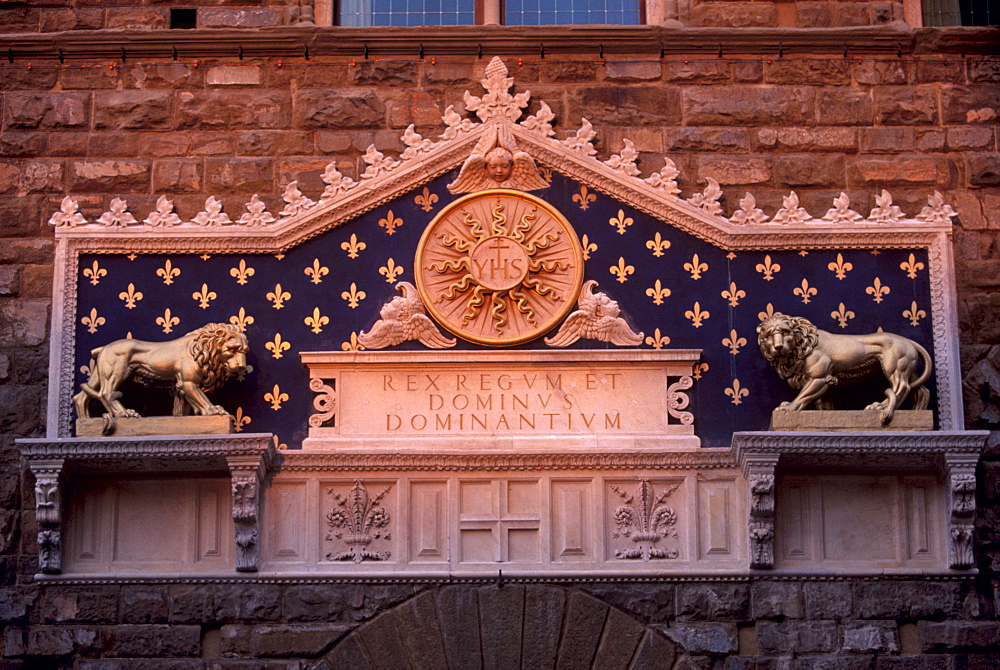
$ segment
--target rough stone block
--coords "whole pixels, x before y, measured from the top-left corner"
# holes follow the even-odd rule
[[[916,63],[913,83],[951,83],[962,84],[966,82],[964,63],[953,61],[921,60]]]
[[[928,86],[917,86],[915,87],[875,87],[873,91],[876,113],[876,118],[879,123],[886,125],[915,125],[934,124],[938,122],[938,98],[936,87]]]
[[[102,28],[104,23],[104,11],[100,9],[53,9],[41,13],[39,31],[44,32],[56,32],[74,30],[93,30]]]
[[[744,184],[757,184],[769,182],[772,177],[772,165],[769,159],[738,157],[711,157],[698,158],[698,176],[700,181],[710,177],[715,179],[721,184],[739,185]]]
[[[194,625],[119,625],[105,628],[101,642],[108,657],[182,657],[200,655],[201,627]]]
[[[441,616],[442,637],[450,667],[468,668],[472,670],[482,667],[481,643],[479,626],[468,624],[479,620],[478,596],[475,591],[463,586],[447,586],[437,592],[437,606]]]
[[[494,668],[520,667],[521,654],[525,588],[519,585],[509,585],[501,587],[485,587],[478,591],[480,617],[479,621],[483,660],[483,667],[489,670]]]
[[[238,66],[227,65],[210,67],[207,72],[205,78],[206,84],[214,86],[259,86],[264,80],[263,70],[257,66],[246,65]]]
[[[660,627],[665,635],[691,654],[728,654],[737,651],[737,636],[736,625],[732,623],[700,623],[676,622],[667,627]]]
[[[198,14],[200,28],[260,28],[283,25],[285,18],[283,8],[273,7],[275,8],[202,8]]]
[[[972,150],[987,151],[995,148],[995,139],[993,127],[977,126],[967,127],[958,126],[947,128],[947,146],[949,150],[954,151]]]
[[[0,156],[9,157],[32,157],[42,155],[46,152],[48,135],[41,133],[31,133],[18,132],[14,133],[0,133]]]
[[[311,134],[297,131],[247,131],[238,134],[237,151],[242,156],[267,156],[308,155],[313,153],[313,146]]]
[[[177,94],[177,127],[182,130],[191,129],[221,129],[225,130],[244,129],[288,128],[291,117],[291,101],[289,93],[282,91],[253,90],[226,90],[184,91]]]
[[[625,614],[619,610],[613,608],[608,611],[607,619],[592,665],[598,668],[627,668],[638,646],[645,634],[645,627],[634,618]],[[540,665],[535,665],[531,667],[545,667]]]
[[[471,85],[475,78],[474,68],[471,63],[439,61],[429,67],[425,65],[423,76],[424,83],[453,86],[462,85]]]
[[[202,188],[204,165],[202,160],[159,160],[154,163],[152,181],[153,192],[160,193],[199,192]]]
[[[277,621],[281,615],[283,593],[281,587],[273,585],[247,585],[242,590],[239,607],[239,617],[241,621]]]
[[[125,29],[148,30],[167,28],[167,16],[165,10],[149,8],[138,8],[115,7],[107,9],[107,29]]]
[[[803,28],[825,28],[869,25],[872,20],[866,4],[860,3],[843,3],[795,2],[795,26]]]
[[[523,630],[522,657],[522,667],[554,668],[556,661],[565,605],[565,592],[561,589],[542,586],[526,585]]]
[[[967,75],[970,82],[975,83],[981,83],[996,84],[1000,83],[1000,59],[993,57],[987,57],[985,58],[970,58],[967,62]]]
[[[926,653],[1000,651],[1000,623],[992,621],[946,621],[942,622],[921,621],[917,623],[921,650]]]
[[[0,267],[0,296],[12,296],[17,295],[20,289],[21,281],[21,267],[17,266],[6,265]]]
[[[895,622],[870,621],[872,622],[855,623],[851,622],[843,624],[842,629],[843,640],[842,649],[847,652],[890,652],[895,653],[899,651],[899,645],[897,627]]]
[[[329,648],[350,630],[347,626],[332,624],[287,624],[283,625],[260,625],[252,627],[250,636],[254,644],[254,655],[262,657],[314,657]]]
[[[171,126],[172,104],[172,91],[123,90],[121,91],[100,91],[95,93],[95,106],[94,129],[166,129]]]
[[[20,590],[11,588],[0,589],[0,621],[5,622],[11,622],[23,620],[27,613],[29,599],[26,593]]]
[[[589,593],[611,605],[619,608],[638,618],[645,623],[652,622],[663,622],[671,620],[675,614],[675,588],[672,584],[615,585],[593,585],[586,588]]]
[[[796,582],[777,582],[759,581],[753,583],[751,587],[751,611],[753,619],[781,618],[802,618],[805,614],[805,600],[802,585]]]
[[[828,156],[818,162],[814,156],[805,155],[779,156],[775,162],[775,175],[778,182],[784,186],[794,187],[813,186],[832,188],[841,188],[846,184],[845,164],[843,156]]]
[[[139,624],[150,623],[166,623],[168,615],[167,587],[139,585],[123,585],[121,594],[122,622]]]
[[[754,145],[757,150],[802,151],[816,152],[837,151],[854,152],[858,146],[857,131],[852,128],[761,128],[754,131]]]
[[[661,79],[662,69],[659,63],[647,61],[614,61],[605,64],[605,79],[616,81],[649,81]]]
[[[46,129],[79,128],[87,126],[89,122],[90,94],[83,92],[28,93],[10,92],[5,95],[5,129]]]
[[[407,651],[399,630],[395,611],[389,611],[381,614],[357,630],[356,635],[364,648],[371,663],[375,668],[388,670],[397,666],[399,660],[407,657]]]
[[[273,187],[273,161],[269,159],[245,158],[218,159],[212,158],[206,160],[205,177],[205,189],[211,192],[222,192],[251,194],[271,191]]]
[[[815,93],[812,88],[797,86],[757,86],[736,85],[729,87],[690,86],[683,89],[683,108],[685,124],[692,125],[792,125],[812,122]]]
[[[59,626],[33,626],[28,630],[25,654],[33,656],[64,656],[75,653],[87,653],[96,647],[98,639],[98,633],[96,629]]]
[[[907,65],[901,61],[864,60],[855,64],[854,71],[854,78],[857,83],[867,85],[907,84]]]
[[[541,81],[548,83],[568,83],[593,82],[597,77],[597,64],[593,62],[579,61],[558,61],[552,63],[542,71]]]
[[[583,87],[578,91],[571,123],[578,124],[581,117],[585,117],[595,123],[603,123],[611,125],[639,125],[655,123],[675,123],[680,120],[679,97],[676,90],[645,86],[628,87],[615,86]]]
[[[51,263],[54,256],[54,242],[50,239],[5,239],[0,246],[0,263],[38,264],[45,263]],[[51,211],[58,207],[58,200],[53,205]]]
[[[853,610],[853,593],[850,584],[838,582],[808,582],[804,584],[805,609],[806,617],[810,619],[832,619],[837,620],[851,617]]]
[[[699,3],[693,6],[690,12],[690,25],[695,26],[728,27],[772,27],[778,24],[778,15],[775,5],[771,3],[761,2],[744,3],[728,1],[729,2],[709,2]]]
[[[781,59],[770,61],[765,68],[765,82],[771,84],[787,84],[794,85],[798,84],[815,85],[842,85],[848,83],[850,75],[848,61],[844,60],[824,59]]]
[[[996,186],[1000,185],[1000,153],[991,153],[987,154],[975,154],[968,156],[967,161],[968,166],[969,184],[975,186]]]
[[[37,346],[47,341],[48,302],[41,300],[19,300],[5,299],[0,302],[0,339],[7,347],[30,346]]]
[[[354,636],[349,636],[336,645],[331,651],[323,657],[330,670],[346,668],[353,670],[368,670],[372,667],[364,653],[362,646]]]
[[[782,622],[758,621],[756,628],[759,647],[763,653],[783,653],[794,652],[798,654],[832,652],[837,648],[838,638],[837,624],[829,621],[788,621]]]
[[[661,670],[665,668],[677,668],[674,664],[677,653],[675,645],[664,636],[648,630],[636,653],[629,670]]]
[[[415,124],[418,128],[437,127],[440,123],[442,112],[438,98],[430,93],[422,91],[408,91],[400,98],[386,102],[387,117],[391,128],[405,128],[411,124]]]
[[[893,184],[912,184],[945,185],[949,180],[949,171],[947,162],[943,159],[935,158],[921,158],[910,156],[899,156],[901,157],[879,159],[871,158],[850,159],[848,163],[848,174],[850,183],[860,187],[872,182],[884,185]]]
[[[594,656],[599,644],[609,608],[606,604],[582,592],[574,591],[569,594],[566,605],[566,618],[560,643],[556,667],[568,670],[586,666]]]
[[[316,89],[300,89],[295,94],[293,104],[295,127],[302,128],[334,128],[338,129],[377,128],[383,125],[385,117],[385,105],[372,91],[364,89],[342,89],[338,90]]]
[[[693,62],[689,61],[670,61],[666,63],[665,70],[666,79],[671,82],[695,84],[721,83],[730,81],[731,75],[729,63],[697,60]]]
[[[871,96],[868,91],[849,88],[826,88],[818,90],[817,99],[817,122],[822,125],[866,125],[871,124],[873,116],[873,109]]]
[[[0,657],[7,658],[23,656],[26,650],[25,637],[26,629],[14,626],[6,626],[0,634]],[[4,662],[0,660],[0,664]],[[0,668],[4,667],[0,665]]]
[[[73,192],[89,192],[120,193],[140,189],[149,189],[151,165],[149,160],[73,160],[70,165],[69,174],[69,186]]]
[[[678,587],[678,617],[682,619],[703,620],[747,620],[749,612],[749,587],[744,584],[683,584]]]
[[[433,593],[428,590],[400,605],[396,609],[400,633],[408,652],[410,661],[414,667],[442,668],[447,667],[447,663]]]
[[[913,127],[874,127],[861,129],[860,133],[861,145],[861,151],[868,153],[897,153],[909,151],[913,151],[915,147],[915,135]]]
[[[683,151],[702,152],[706,151],[739,152],[749,151],[749,131],[741,128],[703,128],[673,127],[665,129],[665,149],[672,152]]]
[[[965,613],[965,600],[968,594],[964,592],[969,586],[950,582],[892,581],[861,581],[854,584],[854,595],[858,616],[863,619],[920,619],[961,615]]]
[[[351,67],[349,76],[354,84],[360,86],[384,85],[393,86],[401,86],[415,83],[418,75],[417,64],[413,62],[379,60],[381,61],[361,61]]]
[[[64,192],[64,173],[62,161],[52,160],[36,160],[24,163],[22,168],[19,191],[22,195],[32,193],[54,192],[59,193]]]
[[[24,7],[12,8],[0,9],[0,32],[5,33],[36,32],[39,26],[40,14],[38,8]]]
[[[178,585],[170,587],[168,592],[169,604],[168,618],[171,623],[211,623],[236,621],[239,616],[242,587],[194,585]]]
[[[963,124],[971,122],[970,116],[992,124],[1000,123],[1000,96],[1000,86],[980,84],[965,86],[941,86],[941,99],[943,122],[949,124]]]

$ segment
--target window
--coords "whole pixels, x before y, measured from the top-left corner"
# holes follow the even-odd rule
[[[598,24],[637,25],[642,23],[641,0],[340,0],[339,25],[352,27],[371,26],[429,26],[491,24],[520,25],[565,25]]]
[[[969,26],[987,26],[1000,24],[1000,0],[923,0],[923,17],[925,26],[950,26],[954,25]]]

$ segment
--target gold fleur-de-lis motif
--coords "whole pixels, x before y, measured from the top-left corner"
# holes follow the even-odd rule
[[[692,321],[693,327],[698,328],[702,326],[703,321],[708,319],[711,316],[709,312],[700,308],[700,303],[696,301],[692,309],[685,311],[684,316]]]
[[[248,424],[252,421],[251,417],[245,415],[242,407],[238,407],[234,415],[233,428],[235,432],[242,432],[244,426]]]
[[[273,340],[265,343],[265,349],[272,352],[273,358],[280,359],[285,351],[289,350],[291,346],[289,342],[283,340],[280,333],[276,333]]]
[[[890,287],[882,284],[880,278],[876,277],[873,282],[873,284],[865,289],[866,293],[873,296],[873,301],[880,304],[884,299],[883,297],[891,292]]]
[[[698,255],[694,253],[692,260],[684,264],[682,268],[691,273],[691,278],[698,281],[701,277],[703,272],[707,272],[709,268],[708,264],[701,261]]]
[[[264,395],[264,400],[270,403],[271,408],[275,411],[280,410],[283,402],[287,402],[289,399],[289,395],[281,391],[279,385],[275,384],[272,390]]]
[[[912,279],[916,278],[918,271],[924,269],[925,264],[916,260],[915,255],[911,253],[909,256],[908,260],[900,264],[900,268],[907,272],[907,276]]]
[[[245,332],[248,325],[253,324],[255,320],[253,316],[247,315],[244,307],[240,307],[238,314],[233,316],[230,316],[229,321],[232,325],[236,325],[240,330],[241,332]]]
[[[248,278],[254,275],[255,271],[252,267],[248,267],[245,260],[241,259],[238,266],[230,270],[230,275],[237,279],[237,284],[244,285],[248,283]]]
[[[96,308],[92,308],[89,315],[82,317],[81,322],[88,327],[88,333],[97,333],[98,327],[106,323],[106,319],[98,315]]]
[[[210,305],[210,301],[215,299],[217,295],[214,291],[210,291],[207,284],[203,283],[200,291],[197,291],[192,294],[192,298],[199,301],[199,307],[206,310]]]
[[[180,268],[173,267],[172,263],[168,258],[165,262],[163,267],[157,269],[155,274],[163,279],[163,283],[167,285],[172,284],[174,280],[181,272]]]
[[[265,297],[272,302],[273,309],[283,309],[285,301],[290,300],[291,296],[289,292],[285,291],[280,283],[277,283],[272,291],[267,293]]]
[[[395,216],[391,209],[389,210],[386,217],[379,220],[378,225],[381,227],[385,228],[387,235],[393,235],[397,228],[402,226],[405,222],[400,218]]]
[[[313,261],[312,265],[304,269],[304,273],[311,278],[310,281],[315,284],[318,284],[322,282],[322,277],[329,274],[329,268],[325,266],[322,266],[318,258]]]
[[[624,211],[620,209],[617,214],[617,216],[609,219],[609,224],[616,227],[619,234],[625,234],[628,227],[632,225],[634,221],[631,217],[626,217]]]
[[[179,317],[173,316],[170,309],[167,308],[162,316],[156,318],[155,323],[160,326],[161,326],[164,333],[171,333],[174,326],[178,325],[180,321]]]
[[[764,311],[758,313],[758,320],[763,321],[773,316],[775,312],[773,305],[770,303],[768,303]]]
[[[366,293],[363,291],[358,291],[357,288],[356,283],[352,282],[349,291],[342,292],[341,297],[348,302],[348,306],[352,309],[358,307],[359,301],[366,298]]]
[[[623,257],[620,257],[617,266],[610,266],[610,273],[616,276],[616,278],[619,283],[623,283],[627,281],[629,275],[634,274],[635,269],[634,266],[626,264]]]
[[[590,260],[590,253],[594,252],[598,250],[598,245],[591,242],[585,233],[582,238],[583,256],[584,260]]]
[[[289,445],[280,441],[279,437],[276,434],[272,436],[274,445],[276,449],[281,450],[287,450]]]
[[[777,263],[773,263],[770,255],[766,255],[763,263],[757,264],[755,269],[758,272],[763,274],[763,278],[767,281],[771,281],[774,279],[773,274],[779,272],[781,269],[781,265]]]
[[[738,355],[740,348],[748,343],[745,338],[739,336],[736,330],[732,329],[728,337],[724,338],[722,341],[722,345],[729,347],[730,354],[734,355]]]
[[[653,255],[657,257],[662,257],[665,250],[670,248],[671,244],[670,240],[664,240],[659,232],[657,232],[652,240],[648,240],[646,243],[646,247],[651,250]]]
[[[725,389],[724,392],[726,395],[731,397],[732,404],[741,404],[743,398],[749,395],[749,390],[742,388],[738,379],[734,379],[732,386]]]
[[[746,297],[746,292],[743,290],[738,288],[735,282],[731,282],[729,288],[725,290],[721,293],[721,296],[729,301],[730,306],[735,307],[739,305],[739,299]]]
[[[364,350],[364,346],[359,343],[358,339],[357,332],[352,332],[348,341],[342,342],[341,349],[344,351],[359,351]]]
[[[697,363],[693,365],[693,372],[692,377],[697,380],[701,379],[704,373],[710,369],[708,363]]]
[[[95,260],[90,268],[85,268],[82,272],[83,276],[89,278],[91,284],[98,285],[101,278],[107,276],[108,272],[105,268],[100,268],[98,261]]]
[[[356,234],[352,234],[349,241],[342,242],[341,247],[343,250],[348,252],[348,257],[353,259],[359,257],[359,252],[365,250],[367,246],[366,243],[358,241]]]
[[[396,277],[404,272],[403,266],[397,266],[393,258],[390,257],[385,266],[381,266],[379,269],[379,274],[383,275],[388,283],[393,283],[396,281]]]
[[[645,343],[651,346],[655,349],[660,349],[664,346],[670,343],[670,338],[666,335],[661,336],[660,328],[656,328],[652,336],[647,336],[645,339]]]
[[[133,283],[129,283],[126,291],[119,293],[119,299],[123,300],[127,309],[132,309],[136,307],[136,302],[142,300],[144,293],[136,291]]]
[[[904,310],[902,314],[905,318],[909,319],[911,326],[918,326],[921,319],[927,316],[925,311],[918,308],[916,301],[912,301],[910,309]]]
[[[661,280],[657,279],[653,287],[646,289],[646,295],[652,298],[655,305],[662,305],[665,297],[669,297],[671,293],[670,289],[662,287]]]
[[[842,280],[846,278],[846,273],[853,269],[853,264],[849,262],[845,262],[841,253],[838,252],[836,262],[832,262],[828,264],[828,269],[834,272],[837,279]]]
[[[818,289],[809,286],[807,279],[802,280],[801,286],[794,289],[792,294],[799,296],[804,304],[808,304],[813,296],[817,295]]]
[[[839,304],[838,310],[831,312],[831,318],[836,319],[841,328],[846,328],[849,320],[855,318],[855,314],[852,310],[847,310],[843,302]]]
[[[579,203],[581,210],[588,210],[590,203],[596,201],[596,195],[589,192],[587,186],[581,184],[579,193],[572,195],[572,201]]]
[[[329,317],[322,315],[318,307],[316,307],[310,316],[307,316],[304,320],[305,325],[310,326],[313,333],[318,334],[322,331],[322,327],[330,323]]]
[[[422,193],[415,196],[414,201],[418,205],[426,212],[430,212],[433,208],[433,204],[439,200],[438,195],[431,193],[428,187],[424,187]]]

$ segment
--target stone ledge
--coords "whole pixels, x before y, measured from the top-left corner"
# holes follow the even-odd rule
[[[847,411],[825,411],[815,410],[793,411],[775,409],[772,414],[771,429],[775,431],[894,431],[928,431],[933,429],[933,412],[929,410],[897,410],[888,424],[884,426],[880,422],[880,412],[867,410]]]

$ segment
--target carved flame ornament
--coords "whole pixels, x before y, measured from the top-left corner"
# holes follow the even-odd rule
[[[368,550],[368,545],[375,539],[391,539],[390,533],[385,530],[390,521],[390,515],[380,503],[385,494],[389,491],[389,486],[376,496],[370,496],[368,491],[360,480],[356,480],[353,487],[346,495],[334,494],[336,505],[326,516],[330,532],[327,536],[327,540],[342,540],[349,549],[339,553],[327,553],[326,559],[332,561],[344,561],[349,560],[360,564],[363,560],[383,561],[389,558],[390,551],[374,552]]]
[[[673,484],[655,496],[653,487],[648,480],[642,479],[637,487],[634,496],[616,486],[610,487],[626,503],[615,510],[614,519],[617,529],[612,536],[616,538],[620,536],[628,537],[632,542],[637,543],[637,548],[615,551],[615,557],[622,559],[673,559],[678,557],[678,550],[661,548],[653,546],[667,536],[676,538],[678,534],[676,529],[677,515],[674,509],[666,504],[666,500],[681,484]]]
[[[525,193],[506,190],[492,190],[464,197],[449,205],[427,227],[419,244],[415,261],[417,287],[424,304],[436,320],[452,333],[468,341],[493,346],[509,346],[529,341],[547,332],[571,310],[579,292],[583,274],[583,253],[576,235],[568,221],[555,209],[543,201]]]

